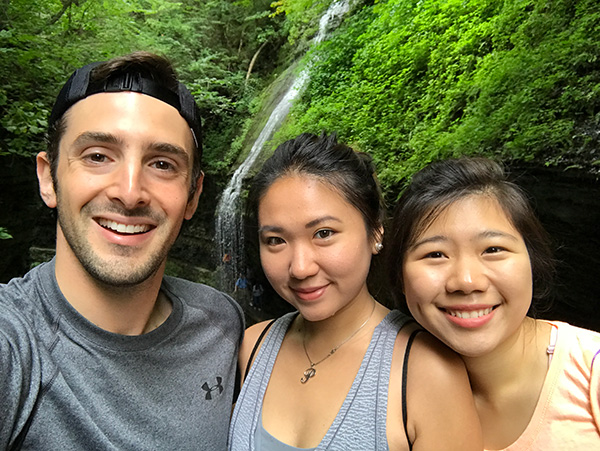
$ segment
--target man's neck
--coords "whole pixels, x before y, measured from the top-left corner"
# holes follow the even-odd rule
[[[125,335],[140,335],[155,329],[167,319],[172,310],[172,305],[168,298],[160,292],[160,288],[164,271],[164,263],[157,272],[144,282],[133,286],[117,287],[107,285],[95,279],[80,265],[67,258],[63,258],[57,253],[55,273],[58,285],[66,299],[82,316],[100,328],[110,332]]]

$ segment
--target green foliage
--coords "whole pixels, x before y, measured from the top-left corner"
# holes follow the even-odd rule
[[[0,240],[2,240],[11,239],[12,237],[4,227],[0,227]]]
[[[135,29],[131,26],[130,16],[133,7],[127,2],[103,2],[92,0],[66,1],[39,0],[29,1],[18,0],[5,3],[2,19],[0,19],[0,79],[0,154],[31,155],[43,149],[43,141],[47,118],[53,99],[59,88],[73,68],[93,60],[128,51],[136,35]],[[110,30],[118,31],[120,39],[116,40]]]
[[[277,52],[286,39],[280,28],[284,17],[271,18],[270,0],[213,0],[202,2],[191,0],[126,0],[115,2],[96,0],[16,0],[3,3],[3,12],[0,21],[0,155],[30,156],[44,149],[44,139],[49,111],[60,87],[75,68],[92,61],[102,60],[136,50],[147,50],[166,55],[174,62],[183,82],[188,85],[198,101],[204,118],[205,172],[222,170],[222,153],[236,137],[236,130],[250,114],[249,107],[257,90],[263,86],[277,61],[266,56]],[[255,64],[250,79],[246,80],[249,63],[263,43],[266,49]]]
[[[310,83],[274,143],[306,131],[337,131],[342,139],[374,155],[385,190],[393,191],[424,164],[437,158],[462,154],[492,154],[507,160],[536,161],[549,165],[598,166],[600,109],[600,8],[595,0],[387,0],[374,1],[357,1],[353,11],[333,36],[308,55],[313,63]],[[289,61],[308,48],[322,14],[333,0],[192,0],[125,0],[111,3],[102,0],[5,0],[0,22],[0,155],[30,156],[43,149],[46,119],[56,93],[74,67],[142,48],[168,55],[197,99],[204,117],[205,171],[225,176],[237,159],[262,93],[286,53]],[[248,71],[254,55],[257,63]]]
[[[274,15],[285,14],[284,30],[288,36],[289,43],[295,48],[294,53],[295,55],[304,53],[308,48],[311,39],[318,30],[319,22],[320,18],[334,0],[277,0],[270,5],[276,9]]]
[[[548,165],[577,163],[586,166],[599,159],[600,87],[600,8],[594,0],[512,0],[501,2],[490,0],[389,0],[362,9],[346,20],[331,40],[318,48],[310,84],[277,138],[277,143],[303,132],[337,131],[342,139],[372,154],[380,169],[380,177],[386,190],[395,191],[415,171],[434,159],[465,154],[489,154],[508,160],[538,161]]]

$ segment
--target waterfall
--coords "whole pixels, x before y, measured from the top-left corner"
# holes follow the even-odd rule
[[[299,95],[309,79],[309,65],[300,72],[291,86],[275,107],[268,120],[251,149],[245,161],[238,167],[224,191],[217,207],[216,232],[215,242],[218,250],[218,257],[221,261],[218,273],[218,287],[225,291],[232,290],[236,279],[241,275],[245,275],[246,269],[244,259],[244,239],[243,234],[244,228],[240,195],[243,181],[260,153],[264,145],[279,127],[287,115],[295,98]],[[340,0],[332,4],[321,18],[318,32],[313,41],[313,45],[320,43],[325,38],[333,22],[339,20],[350,8],[350,0]]]

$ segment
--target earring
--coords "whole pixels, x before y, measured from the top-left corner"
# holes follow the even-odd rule
[[[377,242],[375,245],[375,249],[378,253],[381,252],[384,246],[383,245],[381,242]]]

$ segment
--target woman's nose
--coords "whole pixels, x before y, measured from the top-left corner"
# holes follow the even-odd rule
[[[296,279],[301,280],[305,279],[317,273],[319,268],[315,256],[314,252],[309,246],[301,245],[299,246],[295,246],[290,263],[289,270],[290,276]]]
[[[484,291],[488,288],[489,281],[486,274],[485,267],[476,256],[462,256],[457,258],[453,261],[450,273],[446,283],[446,290],[449,292],[462,292],[466,294],[477,291]]]

